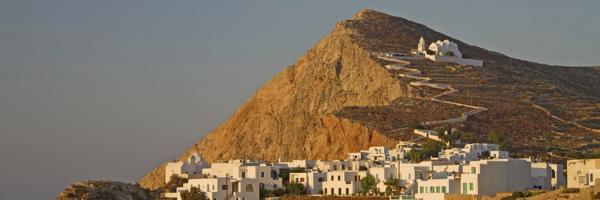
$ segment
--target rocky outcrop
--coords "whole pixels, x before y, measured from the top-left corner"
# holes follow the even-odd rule
[[[79,182],[70,185],[62,192],[58,195],[57,200],[103,200],[107,199],[120,200],[151,200],[158,199],[159,193],[142,188],[137,184],[132,184],[110,181],[85,181]]]
[[[298,60],[296,64],[286,68],[263,86],[227,121],[202,139],[180,157],[184,158],[193,152],[199,152],[209,161],[221,159],[250,158],[270,161],[307,158],[314,159],[339,159],[350,150],[355,150],[373,145],[392,145],[391,140],[382,134],[346,120],[339,119],[329,114],[348,106],[380,106],[387,105],[395,99],[404,95],[399,82],[379,63],[357,41],[361,33],[355,31],[349,22],[343,21],[337,24],[334,30]],[[145,187],[155,188],[161,185],[154,180],[165,180],[157,177],[161,175],[159,170],[155,170],[142,179],[140,183]]]

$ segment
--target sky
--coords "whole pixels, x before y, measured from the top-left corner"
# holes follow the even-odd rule
[[[371,8],[415,21],[471,44],[519,58],[549,64],[576,66],[600,65],[598,53],[600,29],[600,1],[561,1],[555,0],[505,1],[395,1],[364,1],[354,2],[342,0],[316,1],[174,1],[154,0],[134,1],[112,0],[92,1],[70,0],[1,0],[0,8],[0,199],[52,199],[70,183],[80,180],[95,179],[134,182],[163,161],[175,159],[186,149],[225,120],[268,79],[286,66],[291,64],[322,37],[331,31],[336,21],[349,18],[361,8]]]

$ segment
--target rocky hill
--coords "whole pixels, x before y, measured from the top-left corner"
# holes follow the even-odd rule
[[[138,185],[111,181],[84,181],[82,182],[78,182],[70,185],[62,192],[58,195],[57,200],[103,200],[107,199],[120,200],[149,200],[158,199],[159,193],[142,188]]]
[[[431,82],[450,85],[459,91],[438,97],[439,100],[486,107],[487,111],[470,116],[465,122],[449,124],[471,135],[473,140],[484,140],[490,131],[504,132],[511,141],[511,148],[521,152],[539,152],[551,150],[565,154],[574,149],[593,149],[600,139],[597,133],[600,128],[600,69],[588,67],[565,67],[545,65],[516,59],[467,44],[412,21],[367,9],[357,13],[350,19],[338,22],[332,32],[323,38],[293,65],[287,67],[264,85],[227,121],[208,134],[180,156],[181,160],[193,152],[199,152],[209,161],[224,159],[248,158],[272,161],[279,159],[340,159],[348,152],[366,148],[373,145],[393,146],[396,140],[415,137],[404,129],[410,120],[415,119],[424,122],[456,117],[469,110],[464,107],[432,101],[431,97],[445,92],[438,89],[410,86],[411,80],[397,76],[398,71],[384,68],[390,62],[379,59],[372,52],[408,52],[417,45],[418,39],[422,36],[429,42],[437,40],[449,39],[456,42],[465,56],[484,60],[484,68],[472,68],[449,63],[436,63],[425,60],[412,61],[409,66],[432,78]],[[140,184],[147,188],[156,188],[161,186],[164,179],[162,164],[140,180]]]

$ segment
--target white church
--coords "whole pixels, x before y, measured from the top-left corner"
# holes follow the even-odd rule
[[[483,66],[483,62],[482,60],[462,58],[462,54],[459,50],[457,44],[451,41],[447,40],[441,41],[439,40],[430,44],[428,48],[426,48],[425,38],[421,37],[418,44],[417,51],[413,52],[416,56],[423,56],[426,58],[436,62],[451,62],[466,65],[476,66],[479,67]]]

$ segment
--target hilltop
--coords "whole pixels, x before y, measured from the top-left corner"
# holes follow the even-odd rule
[[[346,153],[374,146],[393,146],[398,139],[411,139],[415,137],[405,128],[412,119],[422,122],[456,117],[466,111],[464,107],[449,105],[427,99],[443,92],[435,89],[410,86],[410,80],[398,76],[398,71],[385,68],[390,62],[374,57],[373,52],[408,52],[415,47],[421,36],[428,41],[450,39],[458,44],[464,56],[484,60],[484,67],[472,68],[449,63],[438,63],[426,60],[412,61],[409,66],[419,70],[434,83],[447,84],[460,91],[439,97],[440,100],[485,107],[486,111],[471,116],[464,122],[450,124],[475,140],[484,140],[491,131],[502,132],[508,136],[512,149],[523,153],[538,154],[549,151],[566,156],[582,156],[577,154],[569,155],[575,150],[590,150],[596,147],[600,125],[600,67],[571,67],[553,66],[511,58],[502,54],[477,47],[438,32],[418,23],[365,8],[349,19],[338,22],[331,32],[310,49],[293,65],[287,67],[264,85],[224,123],[204,137],[178,158],[183,159],[195,151],[201,154],[209,161],[243,158],[271,161],[297,159],[341,159]],[[154,189],[160,187],[165,176],[162,164],[139,181],[143,187]]]

